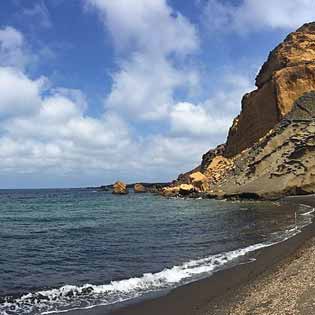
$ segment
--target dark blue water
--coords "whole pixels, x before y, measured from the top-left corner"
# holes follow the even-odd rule
[[[245,203],[208,200],[168,199],[150,194],[130,194],[126,196],[116,196],[106,192],[98,192],[91,190],[70,189],[66,190],[0,190],[0,301],[0,314],[40,314],[46,312],[100,304],[109,304],[143,295],[149,292],[177,286],[209,274],[229,263],[233,263],[252,250],[265,246],[284,237],[298,223],[295,214],[297,210],[288,205],[280,205],[272,202],[260,203],[249,202]],[[305,222],[305,217],[299,216],[301,223]]]

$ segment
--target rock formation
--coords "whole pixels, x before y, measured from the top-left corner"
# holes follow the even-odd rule
[[[191,174],[190,174],[189,178],[192,185],[199,191],[204,192],[209,190],[209,184],[207,176],[206,176],[202,173],[198,171]]]
[[[257,89],[243,97],[241,112],[234,120],[229,132],[226,143],[208,152],[203,156],[201,165],[191,171],[181,175],[170,187],[164,188],[163,195],[189,195],[194,196],[198,193],[210,197],[234,197],[238,196],[264,198],[271,198],[291,194],[315,193],[315,27],[315,23],[308,23],[289,35],[281,44],[272,51],[256,78]],[[183,185],[189,186],[184,189]]]
[[[128,194],[128,190],[126,184],[120,181],[118,181],[113,185],[113,189],[112,193],[115,194],[123,195],[124,194]]]
[[[224,195],[224,197],[243,196],[262,198],[273,198],[286,195],[305,194],[315,192],[315,91],[307,93],[295,102],[292,110],[285,116],[283,120],[272,129],[266,136],[261,139],[250,148],[237,156],[233,160],[233,166],[227,171],[226,175],[217,185],[213,185],[210,192],[216,196]]]
[[[138,183],[136,184],[135,184],[133,188],[134,188],[134,192],[137,193],[145,193],[147,190],[146,189],[142,184]]]
[[[251,146],[262,137],[279,122],[292,108],[294,101],[305,93],[310,91],[315,90],[315,23],[310,23],[304,25],[295,32],[291,33],[282,43],[271,52],[267,60],[262,67],[256,79],[257,90],[245,95],[242,101],[242,109],[240,114],[234,121],[229,133],[226,145],[225,156],[230,157],[240,153],[245,149]]]

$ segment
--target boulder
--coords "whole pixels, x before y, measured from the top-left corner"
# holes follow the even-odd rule
[[[126,184],[121,181],[117,181],[113,186],[113,190],[112,193],[115,194],[119,194],[123,195],[124,194],[128,194],[128,190]]]
[[[142,184],[138,183],[134,185],[134,192],[137,193],[146,193],[147,191],[146,189]]]
[[[160,192],[161,195],[165,197],[175,197],[179,195],[179,186],[174,186],[176,187],[164,187]]]
[[[183,196],[186,196],[192,193],[195,189],[193,185],[189,184],[181,184],[179,187],[179,194]]]

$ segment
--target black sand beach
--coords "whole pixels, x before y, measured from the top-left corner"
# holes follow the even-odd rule
[[[263,297],[254,297],[258,302],[258,306],[250,304],[252,308],[250,311],[241,311],[248,306],[244,301],[251,295],[255,295],[255,291],[248,286],[255,284],[255,288],[266,279],[272,277],[275,272],[281,273],[279,267],[289,266],[295,258],[300,256],[313,244],[312,239],[315,235],[315,227],[314,223],[304,228],[302,232],[287,240],[272,246],[257,251],[250,256],[256,259],[253,262],[240,265],[216,273],[210,277],[178,288],[173,290],[168,294],[158,298],[150,299],[132,305],[128,305],[122,308],[109,310],[101,306],[90,309],[68,312],[69,315],[99,315],[103,314],[120,315],[195,315],[256,314],[255,307],[268,307],[270,303],[262,306]],[[300,196],[298,197],[289,197],[284,201],[294,204],[303,204],[315,207],[315,196]],[[276,310],[271,310],[273,314],[299,314],[294,312],[283,313]],[[230,311],[237,305],[239,306],[238,310]],[[277,292],[281,295],[286,294],[286,292]]]

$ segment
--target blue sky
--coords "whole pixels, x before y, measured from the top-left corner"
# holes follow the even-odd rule
[[[74,187],[107,184],[119,179],[129,182],[140,181],[166,181],[199,164],[202,153],[224,141],[233,117],[239,112],[241,95],[254,89],[254,77],[268,54],[286,35],[306,22],[315,20],[315,4],[313,0],[237,0],[192,0],[188,1],[176,0],[9,0],[0,2],[0,188],[51,187]]]

